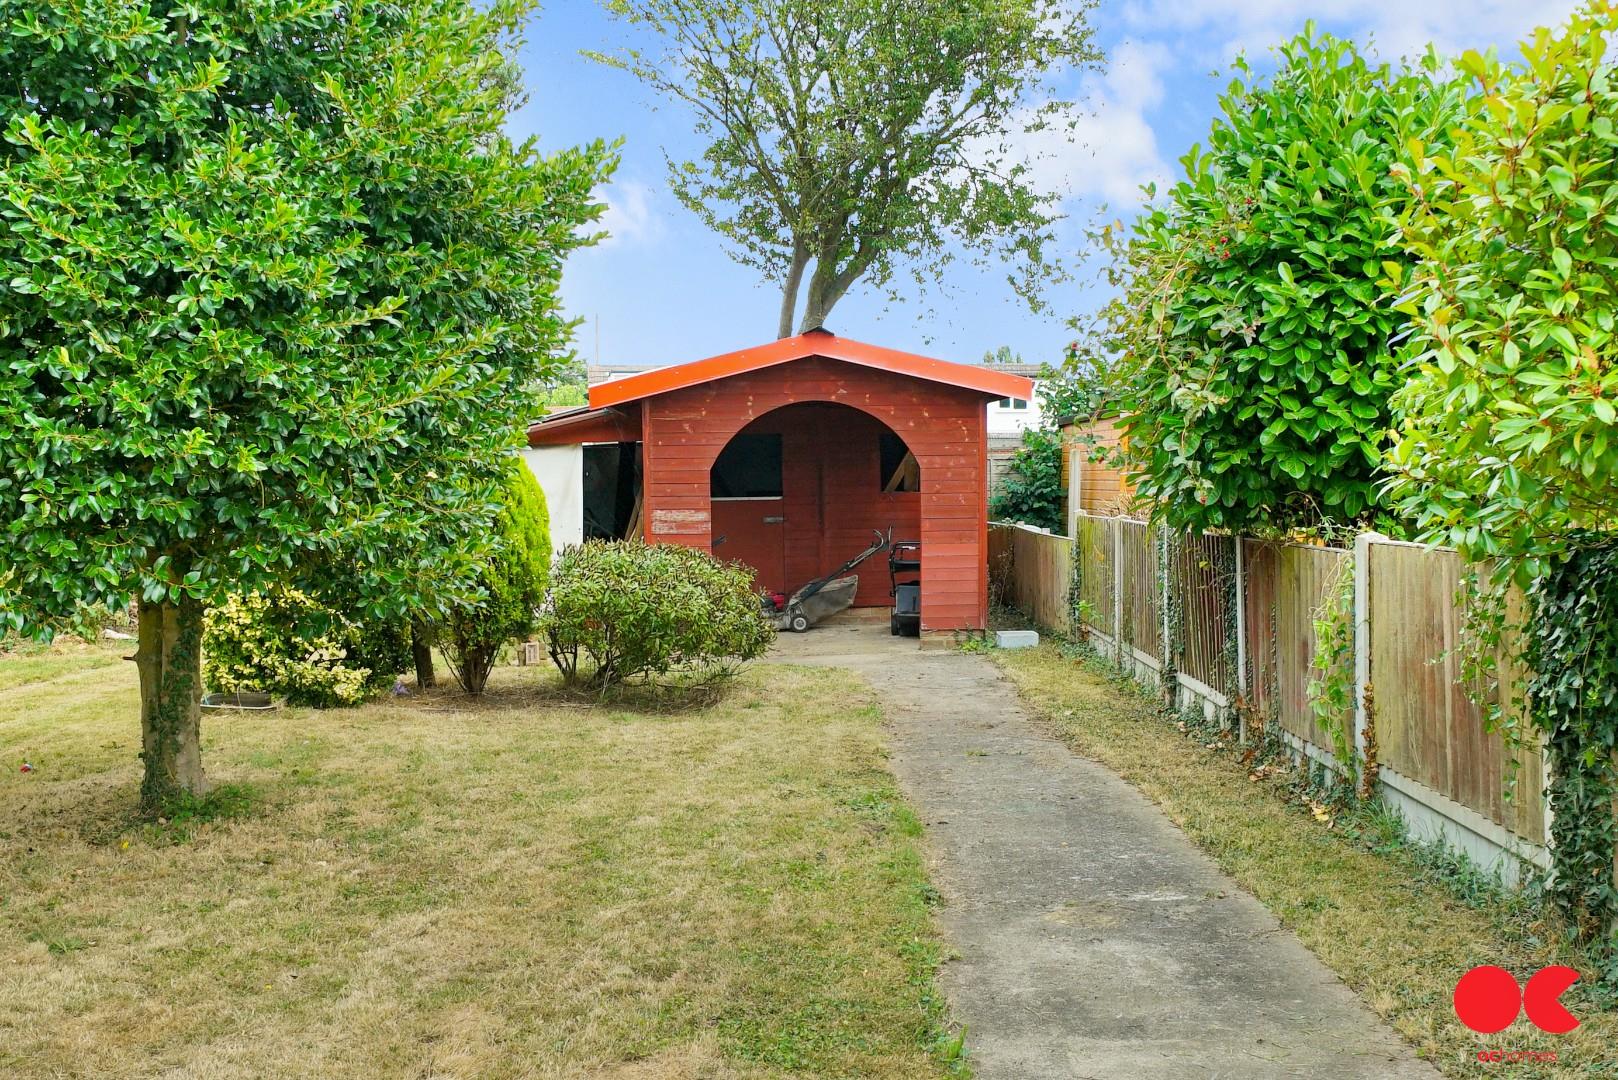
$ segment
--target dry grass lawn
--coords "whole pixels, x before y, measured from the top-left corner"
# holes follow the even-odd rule
[[[1547,963],[1580,963],[1498,912],[1466,904],[1404,850],[1377,851],[1316,823],[1297,802],[1287,803],[1267,784],[1251,782],[1232,755],[1216,753],[1184,735],[1143,701],[1048,644],[1036,649],[994,653],[1029,702],[1075,750],[1113,769],[1154,800],[1183,831],[1216,859],[1222,869],[1266,904],[1298,937],[1424,1055],[1450,1076],[1618,1076],[1618,1013],[1601,1012],[1581,983],[1563,998],[1583,1025],[1568,1036],[1543,1034],[1522,1018],[1498,1036],[1474,1035],[1455,1018],[1450,1000],[1456,978],[1476,964],[1496,964],[1510,969],[1520,980]],[[1556,1063],[1480,1063],[1479,1050],[1534,1051],[1555,1054]]]
[[[451,691],[329,713],[295,710],[206,719],[205,762],[224,792],[201,817],[140,824],[133,815],[138,780],[135,671],[108,649],[87,647],[0,660],[0,1076],[764,1077],[795,1071],[818,1076],[925,1077],[944,1072],[928,1051],[943,1019],[932,979],[940,954],[917,839],[920,830],[885,769],[878,713],[870,697],[838,673],[755,666],[712,708],[679,712],[584,706],[560,700],[539,671],[505,669],[481,706]]]

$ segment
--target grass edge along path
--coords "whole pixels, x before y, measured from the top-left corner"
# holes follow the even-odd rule
[[[1353,824],[1301,801],[1280,774],[1246,768],[1240,759],[1183,730],[1143,693],[1095,660],[1047,642],[1034,649],[990,651],[1038,717],[1075,751],[1110,768],[1146,795],[1225,872],[1260,900],[1378,1014],[1448,1076],[1603,1077],[1618,1075],[1618,1012],[1601,1011],[1581,980],[1564,998],[1582,1025],[1567,1036],[1542,1033],[1523,1018],[1495,1036],[1472,1033],[1453,1016],[1452,993],[1456,978],[1476,964],[1496,964],[1514,972],[1520,983],[1541,966],[1561,962],[1579,968],[1578,959],[1554,944],[1552,933],[1523,915],[1521,905],[1501,906],[1486,892],[1468,905],[1420,850],[1398,840],[1387,814],[1360,813]],[[1508,1062],[1480,1062],[1479,1052],[1500,1050],[1518,1057]]]
[[[944,955],[920,843],[921,828],[888,769],[881,715],[870,691],[841,672],[754,665],[702,709],[586,704],[561,697],[540,669],[501,669],[482,703],[448,689],[341,710],[210,716],[204,730],[211,779],[233,798],[184,822],[136,820],[138,730],[133,667],[113,660],[94,676],[45,672],[0,696],[0,953],[0,1075],[141,1075],[603,1077],[941,1076],[961,1071],[935,975]]]

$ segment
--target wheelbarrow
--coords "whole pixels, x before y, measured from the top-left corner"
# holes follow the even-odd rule
[[[802,633],[827,618],[850,607],[857,592],[859,576],[848,573],[871,557],[887,549],[890,540],[879,531],[875,531],[872,544],[830,573],[805,584],[784,600],[778,596],[764,598],[763,605],[765,614],[772,618],[777,629]]]

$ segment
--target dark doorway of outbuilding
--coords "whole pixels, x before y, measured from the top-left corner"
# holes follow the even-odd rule
[[[761,589],[788,593],[829,571],[870,545],[874,531],[891,532],[895,539],[917,539],[921,528],[921,472],[903,439],[881,421],[854,407],[828,402],[805,402],[780,407],[752,421],[728,442],[709,471],[714,555],[744,563],[755,569]],[[886,607],[891,601],[886,563],[880,556],[860,566],[855,606]]]
[[[638,515],[641,486],[641,446],[634,442],[584,444],[582,451],[583,540],[618,540],[639,533]]]

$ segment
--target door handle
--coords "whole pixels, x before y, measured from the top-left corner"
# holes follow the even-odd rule
[[[780,524],[784,523],[784,516],[778,515],[766,516],[762,519],[764,524]]]

